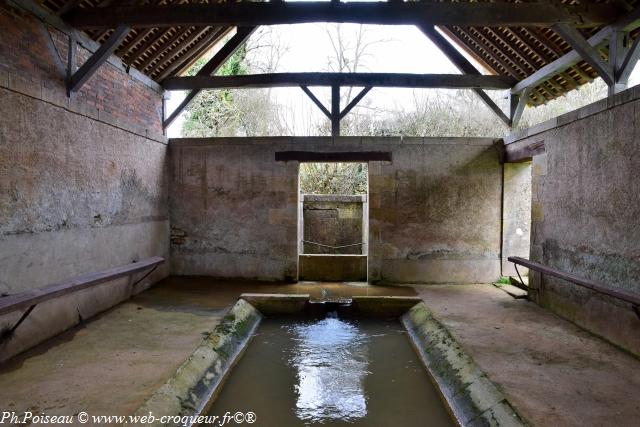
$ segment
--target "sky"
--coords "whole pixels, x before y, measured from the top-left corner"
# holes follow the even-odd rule
[[[364,25],[365,41],[371,43],[363,60],[362,66],[358,68],[358,72],[381,72],[451,74],[459,74],[457,70],[430,40],[414,26],[394,26]],[[328,59],[334,56],[328,30],[335,34],[336,24],[311,24],[283,25],[269,27],[265,42],[277,41],[283,48],[276,72],[308,72],[329,71]],[[290,118],[289,122],[295,123],[294,135],[307,135],[309,123],[325,120],[324,116],[302,91],[297,88],[271,88],[271,96]],[[413,94],[428,90],[385,88],[374,88],[361,102],[359,108],[372,108],[384,110],[412,109],[413,101]],[[348,44],[354,45],[360,26],[356,24],[341,24],[340,28]],[[330,107],[330,88],[311,88],[317,97],[324,102],[325,106]],[[180,116],[168,129],[168,137],[180,137],[184,117]],[[172,112],[184,97],[184,92],[173,91],[167,105],[168,111]],[[640,83],[640,67],[636,67],[630,81],[630,86]],[[470,56],[461,51],[477,68],[482,69]],[[214,46],[209,54],[213,54],[221,46]],[[496,94],[506,100],[506,92]]]

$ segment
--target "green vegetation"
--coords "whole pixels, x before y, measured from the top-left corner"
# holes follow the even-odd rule
[[[358,195],[367,194],[367,185],[368,171],[367,164],[363,163],[302,163],[300,166],[300,192],[304,194],[329,194]]]
[[[496,285],[508,285],[512,283],[511,280],[511,278],[507,276],[502,276],[496,283]]]
[[[277,109],[272,104],[268,90],[205,90],[200,92],[186,109],[186,115],[181,134],[186,137],[237,136],[252,136],[274,134],[283,134],[277,115]],[[247,48],[244,44],[226,61],[216,74],[222,76],[243,75],[253,72],[247,58]],[[187,75],[193,76],[209,61],[211,54],[201,58],[192,66]]]

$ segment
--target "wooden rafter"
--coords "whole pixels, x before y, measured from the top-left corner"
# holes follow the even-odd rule
[[[482,74],[467,60],[452,44],[433,27],[425,26],[420,26],[420,29],[431,41],[453,64],[459,71],[465,74],[476,75]],[[511,124],[510,120],[488,95],[483,89],[474,89],[474,91],[480,98],[498,117],[502,121],[508,126]]]
[[[211,77],[236,51],[249,37],[256,29],[255,27],[238,28],[235,35],[210,59],[208,63],[204,65],[196,75],[196,77]],[[175,110],[169,116],[163,123],[163,127],[167,127],[175,120],[197,95],[202,88],[192,88],[190,92]]]
[[[603,60],[596,48],[579,33],[576,29],[565,24],[557,24],[552,28],[570,44],[579,55],[593,67],[608,85],[614,85],[613,71],[612,67]]]
[[[186,71],[191,66],[213,45],[219,42],[229,33],[230,29],[228,28],[212,28],[208,34],[201,39],[190,49],[176,60],[167,65],[163,65],[163,69],[158,74],[156,78],[159,82],[171,75],[179,75]]]

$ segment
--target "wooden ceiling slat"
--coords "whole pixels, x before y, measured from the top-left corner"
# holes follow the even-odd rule
[[[499,29],[494,30],[490,28],[483,28],[484,31],[493,37],[506,49],[509,49],[519,58],[518,61],[523,67],[527,67],[527,75],[533,72],[539,68],[539,66],[536,62],[535,55],[528,54],[517,44],[507,39],[505,35],[501,33]]]
[[[148,58],[138,65],[138,68],[143,71],[151,64],[159,58],[175,47],[175,43],[179,41],[183,37],[190,32],[191,32],[194,27],[186,27],[179,32],[174,35],[168,40],[160,45],[156,51],[148,56]]]
[[[509,62],[508,58],[502,58],[504,55],[490,40],[478,33],[476,28],[469,28],[467,30],[457,27],[461,33],[471,40],[490,57],[504,69],[509,76],[519,79],[525,76],[525,72],[521,70],[519,71],[511,64]]]
[[[189,50],[193,49],[193,44],[211,29],[210,27],[201,28],[197,26],[191,34],[190,34],[188,38],[181,42],[176,44],[175,48],[173,49],[165,56],[160,60],[148,71],[150,75],[156,75],[158,70],[162,70],[165,69],[184,53],[185,49]]]
[[[122,47],[120,51],[118,51],[119,56],[125,61],[128,55],[131,50],[136,48],[143,40],[149,36],[155,31],[159,31],[159,29],[152,28],[154,29],[138,29],[137,35],[129,42],[125,42]]]
[[[153,34],[149,39],[136,49],[132,51],[131,55],[127,62],[130,65],[135,66],[137,69],[138,67],[136,63],[144,59],[144,54],[153,46],[157,43],[162,43],[164,37],[169,36],[178,29],[174,28],[170,28],[168,29],[159,29],[158,32]]]
[[[207,36],[197,43],[195,47],[187,54],[180,58],[163,70],[157,75],[156,80],[160,82],[168,77],[182,74],[198,60],[204,53],[221,40],[228,34],[229,30],[228,28],[218,28],[213,30]]]

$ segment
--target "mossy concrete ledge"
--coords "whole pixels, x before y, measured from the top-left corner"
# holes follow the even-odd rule
[[[432,314],[424,303],[418,303],[402,316],[401,320],[420,356],[439,388],[457,422],[462,426],[524,426],[528,425],[517,413],[507,399],[461,348],[449,332]]]
[[[399,317],[405,313],[411,308],[422,301],[420,297],[404,296],[354,296],[352,299],[352,307],[355,312],[364,316],[373,317],[382,317],[395,318]]]
[[[309,303],[310,294],[272,294],[250,293],[244,293],[240,295],[240,299],[247,301],[261,313],[265,315],[282,314],[300,314],[305,312]]]
[[[240,299],[229,311],[215,329],[202,342],[169,380],[162,386],[136,411],[135,415],[143,416],[152,413],[156,420],[164,416],[190,416],[202,414],[208,404],[219,391],[224,380],[246,346],[262,318],[261,313],[249,303]],[[162,424],[158,421],[150,425],[156,425],[177,426],[181,423],[168,423]]]

